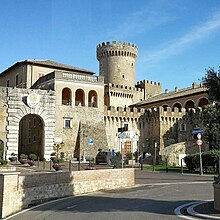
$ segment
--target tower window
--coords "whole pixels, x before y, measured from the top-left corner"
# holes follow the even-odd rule
[[[72,122],[71,118],[64,118],[64,128],[68,129],[72,127]]]
[[[123,80],[125,77],[123,74],[122,76]]]

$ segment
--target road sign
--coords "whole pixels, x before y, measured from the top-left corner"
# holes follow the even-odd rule
[[[204,130],[199,128],[195,129],[192,130],[192,135],[200,133],[204,133]]]
[[[198,139],[197,141],[197,145],[202,145],[202,143],[203,143],[201,139]]]
[[[202,136],[201,133],[198,133],[197,136],[198,140],[200,140]]]
[[[89,145],[93,145],[94,143],[94,138],[89,138],[88,143]]]
[[[123,131],[120,135],[121,139],[123,139],[127,136],[126,135]]]

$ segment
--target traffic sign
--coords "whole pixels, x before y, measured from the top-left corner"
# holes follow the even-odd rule
[[[120,135],[121,139],[123,139],[127,136],[126,135],[123,131]]]
[[[203,143],[201,139],[198,139],[197,141],[197,145],[202,145],[202,143]]]
[[[197,136],[198,140],[200,140],[202,136],[201,133],[198,133]]]
[[[88,143],[89,145],[93,145],[94,143],[94,138],[89,138]]]

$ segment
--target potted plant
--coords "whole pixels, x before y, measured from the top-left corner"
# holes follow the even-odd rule
[[[65,165],[64,164],[64,159],[60,158],[55,158],[53,159],[53,163],[52,167],[57,171],[58,171],[62,170]]]
[[[12,162],[17,161],[17,155],[15,153],[11,153],[11,157],[9,157],[9,160]]]
[[[30,154],[29,154],[28,158],[27,163],[31,166],[35,165],[35,162],[33,162],[37,160],[37,155],[32,153]]]
[[[19,162],[22,164],[26,164],[27,163],[28,155],[26,154],[20,154]]]
[[[52,162],[56,157],[56,152],[54,152],[50,154],[50,158]]]

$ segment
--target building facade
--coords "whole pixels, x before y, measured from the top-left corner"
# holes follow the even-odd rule
[[[192,87],[184,89],[175,88],[175,91],[162,93],[162,84],[146,80],[136,83],[136,62],[138,55],[138,49],[136,45],[125,42],[112,41],[97,45],[97,59],[99,63],[99,77],[94,72],[79,68],[46,60],[27,60],[19,62],[8,68],[0,74],[1,97],[0,116],[1,123],[0,128],[0,138],[5,145],[7,159],[13,153],[20,155],[22,153],[35,153],[42,159],[48,160],[55,147],[61,143],[59,151],[64,153],[67,159],[76,158],[80,160],[85,157],[94,157],[99,149],[119,151],[126,153],[137,151],[144,154],[154,152],[154,142],[158,145],[157,152],[158,160],[160,151],[174,144],[185,143],[185,147],[191,140],[191,130],[196,123],[197,107],[202,107],[208,104],[208,97],[206,89],[201,85],[193,83]],[[123,142],[117,128],[128,126]]]

